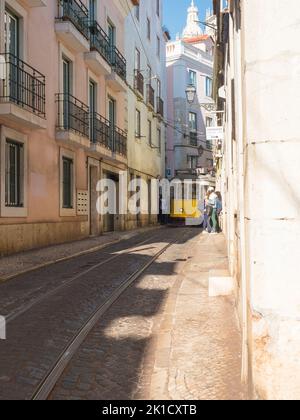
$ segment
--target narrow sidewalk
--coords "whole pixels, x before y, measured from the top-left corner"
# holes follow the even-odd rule
[[[55,245],[23,252],[0,258],[0,283],[8,280],[13,277],[48,265],[91,252],[99,250],[109,245],[111,245],[133,237],[143,233],[157,230],[163,227],[159,226],[153,226],[129,231],[108,233],[97,237],[92,237],[82,240]]]
[[[228,262],[226,254],[225,240],[222,234],[215,236],[201,234],[189,242],[188,246],[194,250],[192,258],[188,257],[191,253],[188,249],[185,255],[180,255],[182,259],[187,259],[180,272],[167,300],[163,317],[154,341],[155,359],[150,388],[150,399],[185,400],[247,400],[247,389],[241,382],[241,355],[242,343],[236,310],[233,297],[209,297],[209,274],[211,270],[228,270]]]

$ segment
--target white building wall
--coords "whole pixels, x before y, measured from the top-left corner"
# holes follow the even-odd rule
[[[175,129],[168,129],[168,165],[172,170],[171,177],[175,176],[176,171],[190,171],[188,156],[198,156],[198,166],[205,168],[212,167],[210,161],[212,158],[212,153],[207,149],[206,142],[206,117],[212,117],[215,121],[215,116],[204,110],[204,108],[200,108],[200,103],[213,103],[212,98],[206,96],[206,77],[213,78],[213,57],[211,53],[206,52],[207,49],[211,50],[212,42],[211,38],[196,46],[186,43],[182,40],[167,43],[167,62],[168,74],[172,81],[172,85],[168,88],[168,120]],[[189,70],[195,71],[197,75],[197,92],[194,104],[188,104],[186,97],[186,89],[189,83]],[[189,112],[197,113],[198,147],[190,147]],[[200,145],[204,148],[204,153],[200,157],[199,152]]]
[[[290,0],[287,9],[281,0],[240,0],[241,30],[238,24],[236,7],[231,2],[230,29],[230,60],[225,69],[226,99],[226,135],[222,173],[225,228],[227,237],[231,270],[237,281],[237,293],[244,343],[243,378],[248,372],[248,378],[253,385],[254,396],[263,399],[300,399],[300,304],[300,291],[298,271],[300,228],[300,198],[299,175],[300,143],[299,127],[300,113],[300,96],[297,92],[300,78],[300,49],[299,45],[300,29],[297,19],[298,0]],[[236,122],[236,136],[233,131],[232,121]],[[233,116],[232,99],[235,103],[235,112]]]
[[[156,11],[156,3],[152,0],[143,0],[140,4],[140,17],[139,22],[135,16],[135,11],[133,7],[132,13],[127,16],[126,23],[126,54],[128,75],[127,78],[130,87],[128,91],[128,163],[130,170],[139,172],[146,177],[153,177],[164,176],[165,172],[165,151],[166,129],[164,121],[157,116],[156,112],[151,112],[147,106],[146,102],[147,98],[147,91],[146,87],[149,82],[147,69],[148,63],[152,70],[153,79],[151,81],[152,86],[155,90],[155,103],[157,94],[157,78],[161,81],[162,97],[166,114],[166,73],[165,40],[162,28],[163,14],[163,6],[161,1],[160,17],[158,17]],[[141,70],[144,77],[144,100],[139,100],[134,91],[135,53],[136,48],[140,51],[141,59]],[[135,112],[137,108],[141,113],[141,132],[142,138],[136,138],[135,133],[136,120],[135,119]],[[148,120],[152,121],[152,148],[150,147],[148,139]],[[151,42],[147,36],[147,16],[151,22]],[[161,43],[161,51],[160,58],[157,57],[157,36],[159,36]],[[157,128],[161,130],[161,151],[158,150]]]

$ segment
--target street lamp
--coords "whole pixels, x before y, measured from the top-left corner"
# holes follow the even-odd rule
[[[194,102],[196,94],[196,89],[194,85],[191,84],[187,86],[186,93],[186,97],[189,104],[195,103]]]

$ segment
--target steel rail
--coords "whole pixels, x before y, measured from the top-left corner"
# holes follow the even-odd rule
[[[37,389],[30,399],[33,400],[47,400],[52,391],[73,357],[96,324],[99,320],[127,289],[169,248],[178,242],[174,241],[163,247],[156,255],[152,257],[150,261],[127,278],[110,297],[106,302],[98,307],[88,320],[69,343],[65,349],[58,358],[53,367],[42,381]]]
[[[124,251],[119,252],[118,254],[98,263],[76,275],[71,278],[63,283],[50,290],[44,294],[33,301],[21,307],[20,309],[13,312],[6,317],[6,323],[7,325],[11,322],[19,317],[32,308],[36,305],[42,302],[46,299],[52,296],[57,292],[61,290],[69,285],[81,277],[98,268],[128,253],[154,239],[158,235],[154,235],[141,242],[140,242]]]

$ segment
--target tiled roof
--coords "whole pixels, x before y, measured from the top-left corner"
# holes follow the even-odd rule
[[[198,36],[193,38],[184,38],[183,41],[187,43],[197,43],[203,41],[205,41],[211,37],[208,35],[200,35],[202,36]]]

